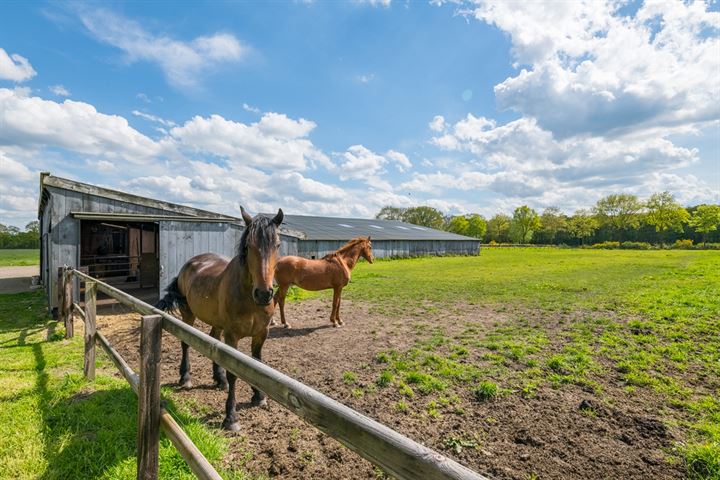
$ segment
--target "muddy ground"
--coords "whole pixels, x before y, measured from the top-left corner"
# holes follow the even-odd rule
[[[532,399],[511,393],[481,404],[472,398],[469,389],[462,389],[454,409],[445,410],[437,420],[424,414],[427,397],[403,398],[396,388],[363,388],[373,386],[384,366],[374,360],[377,353],[393,348],[402,351],[412,346],[424,331],[415,327],[419,318],[413,314],[389,320],[366,305],[344,301],[342,308],[345,326],[336,330],[330,326],[328,300],[315,299],[287,305],[292,328],[273,327],[262,354],[265,362],[288,375],[493,479],[607,479],[683,479],[682,465],[667,461],[680,437],[660,419],[668,417],[659,399],[641,389],[631,393],[625,392],[619,379],[611,375],[601,380],[602,394],[596,394],[568,384],[559,389],[541,387]],[[243,467],[254,474],[283,479],[362,479],[382,477],[382,473],[356,454],[305,423],[270,399],[268,409],[249,407],[250,387],[240,384],[238,412],[243,431],[225,434],[232,444],[224,464]],[[219,429],[223,416],[225,393],[213,388],[210,361],[194,352],[191,356],[194,388],[182,391],[177,387],[180,343],[166,332],[163,339],[162,384],[172,387],[188,407],[212,428]],[[97,325],[135,369],[137,364],[138,314],[100,315]],[[471,305],[459,312],[422,314],[423,324],[461,325],[474,324],[481,328],[509,321],[511,314]],[[354,372],[357,378],[351,385],[342,377],[344,371]],[[399,411],[396,406],[401,399],[411,405],[407,413]],[[249,338],[241,341],[240,350],[249,353]],[[580,408],[582,401],[591,402],[592,414]],[[539,312],[528,312],[535,316],[549,315]],[[367,391],[358,396],[358,388]],[[206,332],[210,329],[198,324]]]

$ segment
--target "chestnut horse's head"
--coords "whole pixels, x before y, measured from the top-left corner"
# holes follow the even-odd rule
[[[364,259],[370,263],[373,263],[373,258],[374,260],[372,249],[371,237],[369,235],[366,240],[363,244],[363,246],[361,251],[361,255]]]
[[[258,214],[254,219],[241,206],[241,211],[246,227],[241,237],[238,254],[240,258],[240,262],[246,266],[252,282],[252,298],[257,305],[269,305],[273,298],[273,282],[275,266],[279,256],[280,239],[276,229],[283,221],[283,211],[279,209],[277,215],[272,219]]]

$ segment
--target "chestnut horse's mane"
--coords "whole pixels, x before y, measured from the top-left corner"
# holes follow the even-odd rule
[[[367,237],[358,237],[351,240],[345,245],[339,249],[322,257],[322,260],[329,260],[338,256],[346,252],[357,245],[361,243],[367,242]]]
[[[247,254],[247,247],[248,239],[251,238],[263,257],[267,256],[275,245],[276,237],[276,227],[271,218],[259,215],[253,219],[250,225],[245,227],[237,247],[237,254],[241,265],[245,265]]]

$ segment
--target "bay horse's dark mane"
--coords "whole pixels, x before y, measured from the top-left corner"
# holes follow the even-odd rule
[[[253,243],[259,250],[260,255],[263,257],[267,256],[275,246],[276,240],[276,226],[271,219],[262,215],[259,215],[253,219],[250,225],[245,227],[237,247],[237,255],[241,265],[245,265],[246,261],[248,240],[252,239]]]
[[[359,244],[367,241],[367,237],[358,237],[351,240],[345,245],[339,249],[322,257],[322,260],[329,260],[334,258],[346,252],[352,248]]]

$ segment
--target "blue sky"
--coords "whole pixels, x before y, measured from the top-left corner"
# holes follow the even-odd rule
[[[526,203],[539,210],[554,205],[569,213],[590,206],[607,193],[629,192],[642,197],[668,189],[685,205],[720,201],[720,19],[717,4],[582,2],[523,3],[501,2],[316,2],[255,3],[129,3],[93,4],[17,2],[3,5],[0,21],[0,223],[22,226],[36,217],[37,181],[39,171],[235,215],[241,203],[252,212],[284,209],[287,213],[371,217],[384,205],[432,205],[449,214],[476,212],[489,216]]]

